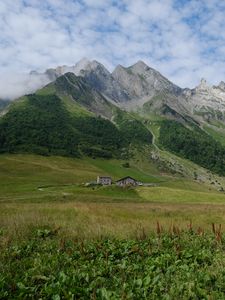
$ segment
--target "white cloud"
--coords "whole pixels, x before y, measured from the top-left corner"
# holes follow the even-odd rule
[[[4,76],[4,81],[0,83],[0,87],[1,91],[0,94],[2,99],[14,99],[19,96],[22,95],[30,93],[42,86],[48,82],[48,78],[44,75],[35,75],[31,76],[28,74],[15,73],[13,74],[9,73],[5,73]]]
[[[0,45],[0,98],[8,94],[12,95],[12,90],[17,91],[14,95],[18,95],[24,91],[18,86],[23,83],[25,92],[31,90],[31,84],[24,80],[18,79],[18,74],[36,70],[43,71],[48,68],[64,64],[73,65],[84,56],[93,59],[99,60],[112,70],[118,63],[126,65],[132,64],[141,59],[146,61],[150,66],[154,67],[177,84],[183,87],[196,85],[201,77],[205,77],[210,82],[214,84],[221,80],[225,80],[225,34],[223,30],[225,26],[225,2],[217,0],[208,0],[204,1],[196,0],[185,1],[173,0],[123,0],[119,1],[111,0],[48,0],[44,1],[34,0],[5,0],[0,2],[0,28],[1,32]],[[5,74],[15,74],[10,76]]]

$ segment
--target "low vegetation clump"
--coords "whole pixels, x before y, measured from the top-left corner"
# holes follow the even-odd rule
[[[45,228],[36,230],[28,240],[17,244],[4,243],[2,238],[0,257],[0,299],[7,299],[223,299],[225,294],[225,273],[224,269],[225,261],[224,255],[225,247],[224,238],[219,230],[214,226],[214,234],[205,234],[200,228],[196,234],[191,228],[186,232],[180,232],[178,228],[173,227],[171,232],[163,233],[159,224],[156,233],[148,236],[142,231],[133,239],[120,240],[115,238],[104,238],[93,241],[82,241],[74,239],[59,238],[58,231]]]
[[[206,133],[200,129],[196,127],[192,128],[192,130],[187,128],[178,122],[166,120],[161,123],[159,142],[166,149],[182,157],[190,160],[197,164],[210,170],[220,175],[225,175],[225,147],[223,146]]]

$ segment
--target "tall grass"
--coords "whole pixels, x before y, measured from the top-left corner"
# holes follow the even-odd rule
[[[2,203],[0,213],[0,227],[2,231],[2,236],[12,239],[22,239],[28,236],[31,228],[42,227],[48,226],[52,228],[61,228],[60,232],[61,236],[74,237],[88,239],[95,239],[104,236],[108,236],[120,238],[132,238],[136,236],[137,230],[144,228],[145,233],[148,234],[155,231],[156,224],[159,222],[161,228],[173,228],[173,225],[181,229],[186,229],[188,224],[192,224],[193,229],[204,228],[204,231],[211,231],[211,224],[221,224],[225,223],[225,206],[221,204],[214,205],[178,204],[138,203],[103,203],[63,202],[59,203],[51,202],[49,203]],[[217,227],[214,232],[219,232]]]

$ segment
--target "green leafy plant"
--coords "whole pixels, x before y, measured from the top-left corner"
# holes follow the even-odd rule
[[[223,299],[225,291],[224,260],[224,241],[220,226],[212,225],[212,234],[205,234],[201,227],[195,232],[191,224],[186,232],[182,231],[176,226],[172,226],[166,233],[158,222],[157,227],[157,233],[149,236],[141,228],[136,240],[102,239],[94,241],[79,241],[67,240],[56,235],[52,237],[51,230],[42,229],[37,232],[39,238],[30,239],[19,244],[6,247],[0,252],[0,299],[28,299],[32,298],[53,299],[181,299],[209,299]]]

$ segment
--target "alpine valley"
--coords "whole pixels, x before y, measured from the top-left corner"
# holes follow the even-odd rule
[[[109,159],[120,159],[126,161],[138,161],[142,160],[152,164],[162,172],[178,175],[193,179],[199,182],[212,183],[216,189],[223,191],[222,182],[225,175],[225,83],[221,82],[218,86],[209,86],[203,78],[200,83],[195,89],[181,88],[171,82],[157,71],[140,61],[129,67],[117,66],[111,74],[100,62],[83,59],[74,66],[64,66],[46,70],[43,74],[32,71],[29,75],[31,81],[41,77],[39,89],[12,101],[0,100],[0,153],[33,153],[46,156],[66,156],[79,158],[86,157]]]
[[[119,66],[111,73],[101,64],[96,61],[83,60],[71,67],[65,66],[48,70],[42,74],[31,72],[29,80],[43,83],[37,90],[33,90],[17,99],[0,99],[0,299],[90,299],[94,300],[123,299],[225,299],[224,253],[225,245],[225,85],[222,81],[218,86],[208,86],[204,79],[196,89],[183,89],[177,86],[141,61],[127,68]]]

